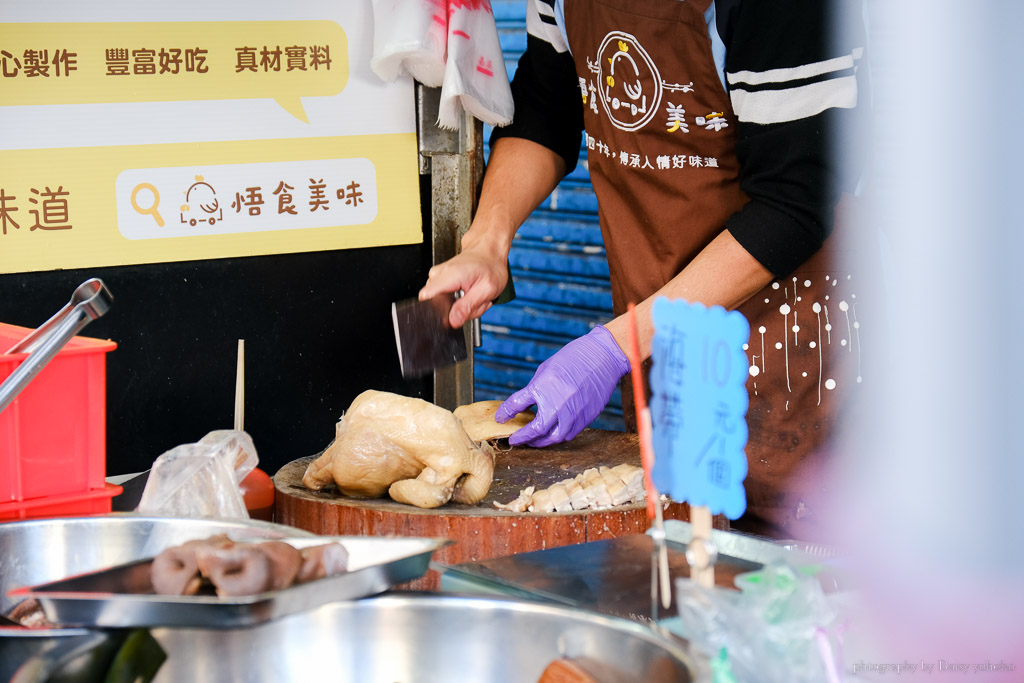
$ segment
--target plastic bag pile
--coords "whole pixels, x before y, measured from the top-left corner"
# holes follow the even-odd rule
[[[778,563],[735,577],[739,592],[705,589],[688,580],[678,580],[676,597],[685,635],[695,648],[709,658],[713,683],[839,683],[842,679],[844,634],[849,625],[848,615],[839,595],[826,595],[819,582],[805,571],[817,568],[796,569],[784,563]]]
[[[458,129],[463,109],[490,125],[502,126],[512,122],[513,101],[490,0],[374,0],[374,53],[370,67],[383,81],[392,81],[406,72],[426,86],[441,88],[438,126],[452,130]]]

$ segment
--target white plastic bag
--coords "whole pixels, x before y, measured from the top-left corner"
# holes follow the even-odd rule
[[[447,0],[373,0],[374,16],[374,52],[371,62],[371,69],[383,80],[389,82],[408,71],[415,79],[431,87],[440,87],[444,78],[447,37]]]
[[[496,25],[489,0],[448,0],[448,30],[447,53],[440,103],[438,124],[443,128],[458,129],[462,108],[484,122],[498,127],[511,123],[514,110],[512,96]]]
[[[209,433],[197,443],[177,446],[158,457],[153,465],[137,510],[146,514],[190,518],[210,517],[228,519],[249,517],[240,489],[238,484],[258,465],[258,457],[250,436],[243,431],[220,430]]]
[[[382,80],[391,82],[405,72],[429,87],[441,87],[438,126],[452,130],[458,130],[463,109],[490,125],[502,126],[511,122],[514,109],[509,81],[490,0],[373,0],[374,16],[374,51],[370,67]]]

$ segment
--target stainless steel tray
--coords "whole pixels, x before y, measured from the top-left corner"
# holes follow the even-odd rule
[[[19,588],[7,594],[16,599],[37,598],[49,620],[66,626],[127,627],[183,627],[228,628],[254,625],[321,606],[327,603],[355,599],[383,592],[398,584],[421,577],[427,571],[433,552],[452,542],[446,539],[395,537],[362,537],[338,536],[279,539],[299,549],[332,541],[340,542],[349,553],[349,572],[252,596],[224,598],[215,596],[171,596],[154,594],[149,582],[152,557],[44,584]]]
[[[635,534],[472,562],[451,566],[435,565],[441,575],[441,589],[447,591],[497,594],[552,602],[641,621],[656,620],[660,617],[652,609],[650,593],[651,558],[653,543],[649,535]],[[713,530],[711,540],[717,546],[716,583],[721,590],[732,590],[738,574],[757,570],[774,561],[783,560],[795,565],[816,564],[821,560],[806,552],[763,538],[730,531]],[[668,543],[669,572],[672,579],[688,578],[691,572],[685,556],[686,544],[692,539],[692,526],[686,522],[666,519],[665,527]],[[845,589],[847,582],[844,577],[831,570],[819,572],[818,577],[826,591]],[[677,614],[674,600],[662,616]]]

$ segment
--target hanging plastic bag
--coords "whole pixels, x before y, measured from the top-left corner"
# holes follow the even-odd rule
[[[246,432],[220,429],[210,433],[197,443],[178,446],[159,456],[154,463],[137,509],[141,513],[173,517],[234,519],[249,518],[239,484],[259,463],[253,442]]]
[[[490,0],[373,0],[374,16],[374,51],[370,68],[383,80],[389,82],[406,73],[427,86],[441,88],[438,123],[442,128],[457,130],[464,109],[482,121],[495,126],[507,125],[512,119],[514,108],[509,81]]]
[[[406,72],[422,83],[431,87],[440,87],[444,79],[447,37],[447,9],[446,0],[373,0],[374,16],[374,51],[370,67],[379,78],[390,83]]]
[[[458,129],[462,108],[484,122],[496,126],[508,125],[512,119],[514,108],[510,87],[496,25],[489,0],[448,0],[447,58],[441,95],[438,124],[443,128]]]

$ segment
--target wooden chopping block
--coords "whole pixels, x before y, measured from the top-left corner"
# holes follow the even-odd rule
[[[324,535],[347,535],[443,537],[457,542],[435,553],[434,562],[451,565],[644,532],[649,528],[645,504],[622,505],[613,508],[555,513],[515,513],[496,509],[492,502],[506,503],[516,498],[521,490],[531,485],[541,489],[591,468],[628,463],[640,467],[640,455],[637,434],[588,429],[570,442],[542,448],[518,447],[496,451],[494,479],[486,498],[475,506],[450,503],[437,509],[423,509],[386,499],[359,499],[345,496],[334,488],[315,492],[304,487],[300,481],[313,457],[301,458],[286,465],[275,474],[275,521]],[[414,590],[437,590],[441,577],[431,570],[425,577],[402,586]],[[688,505],[672,503],[665,508],[665,519],[689,520]],[[729,529],[725,517],[715,519],[717,528]]]

